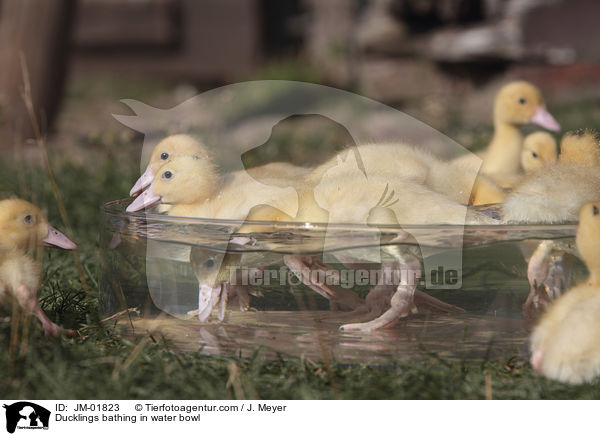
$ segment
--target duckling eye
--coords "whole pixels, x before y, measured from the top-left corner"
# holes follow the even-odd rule
[[[174,174],[170,171],[166,171],[162,174],[162,178],[165,179],[171,179],[173,175]]]
[[[593,215],[596,216],[597,216],[600,212],[597,206],[594,205],[593,208]]]
[[[169,154],[165,152],[163,152],[160,156],[161,160],[167,160],[169,158]]]
[[[33,215],[29,214],[25,216],[24,215],[23,222],[26,224],[32,224],[34,220],[33,219]]]
[[[521,104],[525,104],[526,103],[526,99],[524,98],[519,98],[518,102]]]
[[[532,151],[532,157],[537,159],[538,158],[538,154],[536,152]]]
[[[212,268],[214,266],[215,262],[213,259],[208,259],[207,261],[206,259],[205,266],[208,268]]]

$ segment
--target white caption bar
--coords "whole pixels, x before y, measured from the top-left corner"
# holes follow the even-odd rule
[[[177,431],[217,434],[270,435],[298,434],[311,431],[315,434],[363,435],[394,434],[410,434],[414,431],[419,434],[472,435],[542,434],[547,435],[586,434],[597,425],[595,421],[598,402],[540,401],[286,401],[218,401],[206,400],[184,401],[72,401],[0,400],[4,406],[0,434],[36,435],[35,430],[43,430],[42,435],[52,434],[85,436],[118,434],[143,431],[167,433]]]

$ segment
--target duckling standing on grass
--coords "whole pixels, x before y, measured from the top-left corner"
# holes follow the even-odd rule
[[[11,295],[15,297],[22,308],[36,316],[42,323],[46,336],[53,338],[59,337],[63,329],[50,320],[41,308],[37,299],[37,294],[40,284],[41,267],[28,252],[41,244],[71,250],[77,249],[76,245],[65,236],[49,225],[38,208],[26,201],[18,199],[6,199],[0,201],[0,300],[5,300]],[[69,337],[73,335],[73,331],[69,330],[64,332]]]
[[[531,335],[530,346],[532,353],[531,363],[535,370],[550,378],[573,384],[587,382],[600,375],[600,201],[584,204],[579,213],[579,223],[576,239],[577,248],[590,273],[587,281],[571,289],[552,304],[543,316]]]

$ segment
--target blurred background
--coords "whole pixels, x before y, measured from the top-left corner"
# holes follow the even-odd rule
[[[33,136],[29,112],[23,102],[24,76],[28,78],[32,103],[43,131],[52,133],[50,141],[62,145],[100,142],[108,135],[134,135],[111,117],[111,113],[130,113],[118,100],[130,97],[161,108],[169,108],[202,91],[233,82],[257,79],[285,79],[315,82],[353,91],[400,109],[425,122],[468,147],[488,141],[491,130],[492,99],[499,86],[518,77],[531,81],[541,87],[550,107],[563,124],[575,105],[592,121],[600,116],[600,56],[599,1],[587,0],[198,0],[0,0],[0,100],[1,146],[24,142]]]

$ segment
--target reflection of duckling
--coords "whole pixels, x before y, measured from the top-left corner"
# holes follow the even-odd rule
[[[560,130],[560,126],[547,110],[540,92],[537,87],[525,81],[515,81],[509,83],[500,89],[495,98],[494,105],[494,135],[486,150],[478,156],[483,159],[479,173],[487,175],[502,184],[507,177],[512,184],[514,177],[518,176],[521,170],[520,163],[523,141],[520,126],[531,123],[536,124],[549,130],[556,131]],[[468,167],[477,168],[480,161],[473,155],[469,155],[455,159],[463,163]]]
[[[12,294],[17,300],[23,309],[35,315],[41,322],[47,337],[57,338],[63,329],[50,320],[39,305],[37,298],[37,291],[40,285],[41,266],[27,252],[42,244],[72,250],[78,248],[67,237],[50,226],[45,219],[38,208],[28,202],[18,199],[8,199],[0,201],[0,232],[3,236],[0,240],[0,300],[5,300],[7,296]],[[67,336],[72,336],[73,332],[68,329]]]
[[[585,283],[575,287],[555,301],[544,315],[531,335],[532,364],[535,369],[548,377],[570,383],[581,383],[592,379],[600,374],[600,214],[600,201],[583,205],[579,214],[579,224],[576,241],[578,249],[590,272],[589,278]]]

